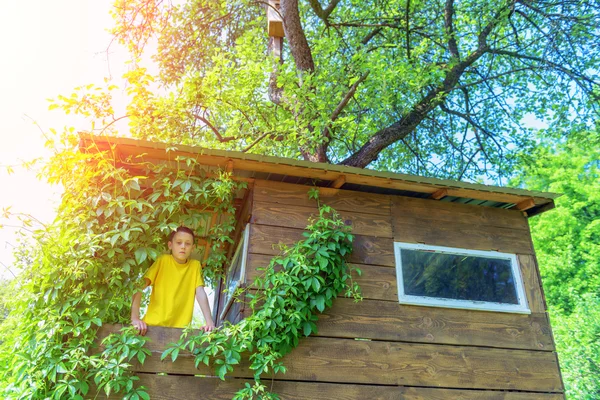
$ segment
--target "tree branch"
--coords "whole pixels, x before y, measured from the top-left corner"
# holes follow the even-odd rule
[[[370,73],[370,70],[364,74],[360,76],[358,80],[353,84],[330,116],[329,121],[323,130],[322,134],[327,140],[324,144],[320,145],[323,147],[322,151],[326,154],[331,134],[331,126],[334,121],[338,119],[339,116],[348,103],[353,97],[359,85],[364,82]]]
[[[333,11],[337,5],[341,0],[332,0],[330,4],[329,4],[324,10],[318,0],[308,0],[311,7],[317,16],[327,24],[328,24],[327,20],[329,16]]]
[[[273,55],[277,57],[277,61],[273,63],[272,70],[269,77],[268,94],[270,101],[277,105],[281,105],[283,96],[283,87],[279,87],[277,84],[278,74],[278,65],[284,64],[283,63],[282,49],[283,45],[283,38],[275,37],[270,37],[268,47],[268,53]]]
[[[361,40],[361,44],[364,45],[368,44],[369,41],[373,39],[376,35],[380,33],[382,29],[382,27],[378,27],[374,29]]]
[[[446,0],[444,12],[445,32],[448,37],[448,47],[451,55],[458,60],[460,60],[460,57],[457,42],[455,36],[453,23],[454,7],[454,0]]]
[[[252,143],[241,151],[244,152],[248,152],[253,147],[267,136],[270,134],[272,134],[272,132],[266,132],[259,137]]]
[[[565,74],[571,78],[578,82],[582,80],[591,84],[595,85],[599,85],[600,81],[596,81],[580,73],[571,70],[560,65],[540,57],[532,56],[518,53],[518,52],[496,49],[489,49],[489,53],[499,55],[503,55],[508,56],[519,59],[524,60],[534,61],[539,63],[544,64]],[[580,85],[584,90],[591,92],[591,89],[585,87]]]
[[[405,26],[406,24],[406,43],[407,59],[410,60],[411,56],[410,51],[411,53],[410,42],[410,21],[409,17],[410,13],[410,0],[407,0],[406,7]]]
[[[289,42],[292,55],[294,58],[296,66],[301,72],[314,72],[315,68],[311,50],[309,46],[302,27],[298,7],[298,0],[281,0],[281,11],[285,35]]]
[[[227,137],[223,137],[215,126],[206,119],[196,114],[194,114],[194,118],[195,118],[203,123],[214,133],[217,138],[218,142],[225,143],[234,140],[238,139],[237,138],[232,136]]]
[[[478,42],[478,48],[449,70],[443,82],[438,86],[434,88],[424,97],[406,114],[400,120],[377,132],[356,152],[341,162],[341,164],[363,168],[376,159],[381,151],[396,142],[404,138],[413,131],[429,113],[443,102],[448,93],[454,89],[465,70],[474,63],[489,50],[487,43],[487,38],[499,22],[502,15],[507,9],[514,7],[514,2],[510,1],[506,6],[501,8],[479,34],[477,38]]]

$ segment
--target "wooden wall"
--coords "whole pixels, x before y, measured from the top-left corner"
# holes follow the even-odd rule
[[[289,372],[275,377],[272,389],[286,399],[494,399],[513,400],[538,399],[553,400],[564,399],[561,377],[541,288],[527,221],[520,212],[418,199],[322,189],[321,200],[337,209],[356,234],[356,242],[350,260],[362,270],[362,277],[355,277],[362,289],[364,301],[357,303],[345,298],[338,298],[331,309],[320,316],[318,334],[302,340],[299,346],[283,359]],[[529,315],[402,305],[398,303],[393,243],[396,241],[485,250],[496,250],[517,254],[531,311]],[[256,180],[252,199],[247,281],[252,281],[258,267],[267,265],[272,256],[278,254],[277,243],[290,244],[300,239],[308,217],[316,211],[316,204],[306,196],[309,187]],[[139,370],[142,382],[162,399],[181,398],[181,392],[203,393],[202,398],[229,399],[253,375],[245,363],[226,383],[213,378],[146,375],[161,372],[180,375],[213,374],[207,369],[194,370],[192,357],[181,356],[176,363],[161,363],[157,357],[151,357]],[[158,353],[166,338],[158,338],[153,345]],[[241,305],[233,311],[242,317],[247,311]],[[150,335],[158,334],[165,328],[151,328]]]

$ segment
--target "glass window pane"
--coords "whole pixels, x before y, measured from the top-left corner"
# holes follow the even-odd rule
[[[421,296],[459,300],[483,301],[510,304],[519,304],[510,259],[481,257],[469,255],[453,254],[430,251],[401,249],[402,272],[405,295]]]
[[[227,288],[228,292],[227,297],[229,298],[234,292],[239,281],[241,277],[241,266],[243,257],[242,256],[241,251],[238,250],[228,272],[227,283]],[[244,243],[240,243],[240,250]]]

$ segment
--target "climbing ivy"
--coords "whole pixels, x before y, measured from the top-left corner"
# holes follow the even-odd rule
[[[245,187],[244,183],[236,182],[225,172],[208,173],[192,158],[175,158],[168,164],[157,165],[139,160],[115,160],[110,149],[106,151],[80,151],[73,136],[66,134],[62,139],[63,149],[55,154],[44,172],[51,183],[59,183],[65,188],[62,201],[53,224],[34,230],[26,216],[19,217],[33,232],[31,242],[20,247],[17,266],[20,270],[5,308],[11,311],[2,325],[3,336],[0,347],[0,396],[13,399],[82,399],[93,394],[92,385],[108,394],[119,393],[127,399],[137,400],[150,398],[144,387],[139,387],[130,369],[132,360],[143,363],[149,351],[143,347],[147,340],[127,328],[104,339],[101,346],[97,343],[97,330],[104,323],[129,324],[131,295],[142,286],[141,276],[165,249],[165,236],[182,223],[197,230],[202,228],[206,213],[217,213],[219,222],[207,233],[211,251],[205,263],[205,280],[210,284],[221,278],[226,244],[235,226],[233,200],[237,191]],[[223,378],[240,362],[242,353],[250,353],[251,368],[255,373],[255,385],[248,385],[237,394],[238,398],[277,398],[261,383],[260,374],[286,371],[279,359],[297,346],[299,338],[316,332],[317,313],[325,310],[340,293],[361,298],[345,259],[352,248],[352,235],[332,208],[319,204],[319,216],[310,221],[303,240],[287,248],[266,267],[264,275],[255,282],[256,291],[248,294],[253,315],[236,325],[229,324],[208,334],[193,335],[190,329],[185,330],[180,341],[165,351],[162,358],[176,359],[181,350],[193,351],[197,362],[214,365],[218,376]],[[318,201],[316,190],[310,193]]]
[[[147,398],[143,388],[134,388],[135,379],[127,373],[128,364],[135,353],[138,360],[144,352],[139,341],[126,332],[107,340],[105,353],[101,353],[96,342],[96,330],[104,323],[129,323],[131,295],[142,286],[141,276],[166,248],[166,235],[181,223],[199,230],[204,212],[220,214],[219,223],[207,234],[212,249],[204,270],[207,283],[213,282],[220,277],[225,255],[224,243],[231,242],[230,235],[235,225],[233,201],[235,194],[244,184],[233,180],[224,172],[208,173],[191,158],[173,158],[169,165],[156,165],[136,159],[115,161],[111,149],[105,152],[81,152],[78,148],[78,139],[68,133],[58,140],[62,147],[45,168],[44,174],[51,183],[61,183],[64,193],[53,224],[34,229],[25,217],[20,217],[33,232],[31,242],[22,248],[17,264],[19,271],[6,306],[10,313],[2,325],[3,335],[0,349],[0,397],[15,399],[76,399],[86,397],[93,382],[107,392],[119,390],[132,399]]]
[[[352,280],[351,269],[345,260],[352,250],[353,236],[334,209],[328,206],[319,204],[319,216],[311,219],[304,233],[305,238],[292,246],[283,248],[281,255],[272,259],[263,277],[257,278],[251,287],[257,288],[255,295],[250,292],[243,293],[250,298],[251,315],[235,325],[227,324],[222,328],[212,332],[193,335],[190,330],[184,330],[182,337],[163,352],[162,359],[169,357],[174,361],[182,351],[193,352],[196,367],[201,363],[214,366],[216,375],[222,379],[239,364],[244,353],[249,355],[250,369],[254,371],[255,385],[248,384],[236,394],[235,399],[277,399],[277,395],[269,392],[261,380],[261,374],[287,372],[280,359],[298,345],[300,338],[317,332],[317,314],[331,306],[334,299],[342,292],[348,297],[353,297],[357,300],[361,299],[358,284]],[[318,191],[314,190],[309,193],[318,200]]]

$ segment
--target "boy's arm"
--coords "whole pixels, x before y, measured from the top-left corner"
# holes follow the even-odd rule
[[[215,327],[214,321],[213,321],[208,301],[208,297],[203,286],[196,287],[196,299],[200,307],[204,317],[205,321],[205,325],[201,329],[207,332],[212,331]]]
[[[145,335],[147,328],[147,324],[140,319],[140,306],[142,294],[141,292],[137,292],[132,296],[131,316],[131,320],[132,324],[141,335]],[[145,277],[145,288],[150,284],[149,280]]]

